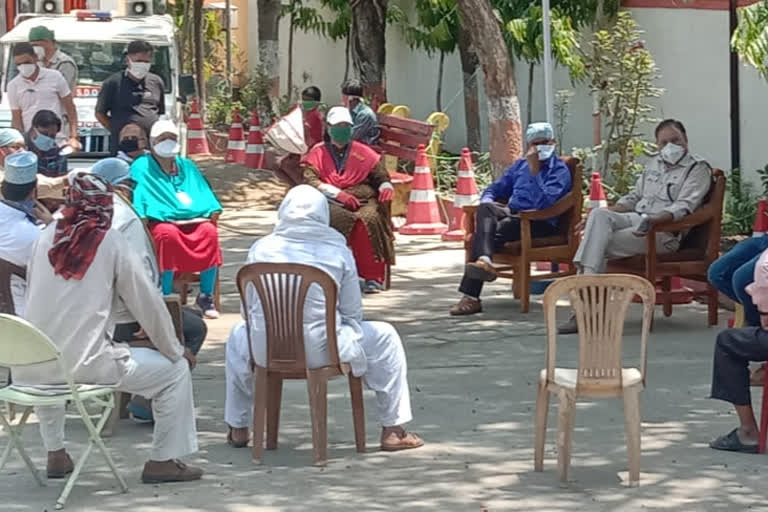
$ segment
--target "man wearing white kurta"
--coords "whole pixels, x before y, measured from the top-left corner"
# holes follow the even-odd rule
[[[198,450],[190,369],[196,359],[176,339],[173,326],[159,290],[149,279],[141,261],[121,233],[110,227],[112,216],[112,187],[98,177],[80,173],[73,178],[63,217],[44,230],[34,249],[27,276],[27,319],[50,337],[62,353],[62,358],[76,382],[92,384],[114,384],[118,390],[152,398],[155,423],[150,460],[145,464],[142,479],[146,484],[200,479],[202,470],[184,465],[177,459]],[[37,409],[42,437],[48,453],[48,478],[62,478],[72,470],[71,460],[64,450],[64,407],[41,407]],[[135,348],[113,342],[111,338],[114,325],[113,311],[121,299],[151,338],[158,350]],[[35,367],[13,369],[16,384],[37,385],[64,383],[55,366],[40,365]]]
[[[329,210],[326,198],[313,187],[301,185],[292,189],[286,196],[278,211],[278,221],[273,233],[255,242],[249,252],[247,262],[302,263],[322,269],[332,277],[338,286],[337,325],[337,341],[340,361],[350,364],[353,374],[362,377],[367,386],[376,392],[378,418],[382,425],[381,446],[383,450],[393,451],[419,447],[424,443],[416,434],[406,432],[402,426],[412,419],[405,353],[399,335],[388,323],[363,321],[361,295],[355,262],[343,236],[329,226]],[[253,381],[249,363],[248,337],[245,322],[241,320],[232,330],[226,348],[226,387],[225,420],[230,428],[229,443],[237,447],[247,446],[248,428],[252,423]],[[325,302],[320,288],[311,287],[307,296],[304,316],[306,355],[309,367],[320,367],[328,364],[325,328]],[[255,363],[261,366],[266,366],[266,340],[264,318],[256,290],[249,291],[251,335]]]

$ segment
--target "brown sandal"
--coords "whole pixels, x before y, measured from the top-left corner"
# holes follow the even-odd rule
[[[232,434],[234,429],[230,426],[227,436],[227,443],[231,446],[235,448],[244,448],[248,446],[248,445],[250,435],[249,431],[245,441],[236,441]],[[239,430],[244,430],[242,429],[236,429]]]
[[[418,448],[424,445],[424,442],[417,434],[409,432],[404,432],[400,435],[393,432],[386,439],[381,442],[381,451],[392,452]]]
[[[473,299],[464,295],[459,301],[459,302],[450,308],[450,315],[455,316],[461,316],[470,315],[482,312],[482,302],[478,299]]]

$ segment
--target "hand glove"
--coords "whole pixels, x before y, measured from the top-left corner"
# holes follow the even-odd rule
[[[336,200],[343,204],[345,208],[351,211],[357,211],[360,207],[360,203],[358,199],[354,196],[350,194],[343,191],[341,191],[336,195]]]
[[[384,187],[379,189],[378,200],[380,202],[387,202],[392,201],[394,194],[394,190],[389,187]]]

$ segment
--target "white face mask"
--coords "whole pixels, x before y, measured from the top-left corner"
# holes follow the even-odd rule
[[[140,80],[144,78],[149,72],[152,63],[146,62],[135,62],[129,60],[128,69],[131,75]]]
[[[660,153],[663,160],[667,163],[673,165],[677,164],[681,160],[685,154],[687,150],[683,147],[679,145],[672,143],[667,143],[662,149]]]
[[[154,145],[153,148],[155,153],[159,156],[163,158],[171,158],[179,154],[180,150],[179,142],[171,139],[167,139],[163,141]]]
[[[25,63],[26,64],[21,64],[17,66],[20,74],[25,78],[29,78],[35,73],[37,69],[37,65],[33,64]]]
[[[552,155],[555,149],[555,145],[537,145],[536,148],[538,154],[539,160],[543,161],[549,159]]]
[[[39,61],[43,61],[45,57],[45,50],[43,47],[39,46],[34,46],[34,51]]]

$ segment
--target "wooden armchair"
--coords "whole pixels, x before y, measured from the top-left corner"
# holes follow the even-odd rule
[[[654,283],[660,282],[663,295],[663,312],[666,317],[672,315],[671,277],[680,277],[706,283],[708,299],[708,326],[718,325],[718,291],[709,283],[707,274],[708,268],[719,256],[722,214],[726,183],[722,170],[714,169],[712,175],[712,185],[701,206],[694,212],[679,220],[654,226],[646,236],[647,249],[645,254],[609,261],[605,270],[610,273],[627,273],[642,276]],[[667,254],[656,254],[656,232],[687,232],[681,241],[679,251]]]
[[[520,212],[521,226],[521,240],[516,242],[507,242],[499,252],[493,254],[492,259],[497,266],[498,276],[513,279],[513,289],[515,297],[520,299],[521,312],[525,313],[529,312],[530,296],[530,282],[535,281],[563,277],[574,273],[572,261],[578,246],[578,239],[574,231],[576,224],[581,220],[583,207],[582,182],[582,170],[578,159],[571,157],[563,157],[564,161],[571,171],[572,189],[556,204],[546,209]],[[465,261],[470,263],[475,227],[475,218],[477,206],[464,206]],[[558,234],[549,237],[532,238],[531,229],[531,222],[559,217]],[[545,261],[569,265],[568,270],[532,276],[530,266],[534,261]]]
[[[180,273],[174,276],[174,288],[178,290],[181,302],[184,306],[187,304],[189,285],[199,283],[200,279],[200,272],[189,273]],[[221,267],[216,275],[214,294],[214,304],[218,312],[221,312],[221,296],[220,283]],[[211,222],[218,227],[218,221],[222,212],[216,212],[211,217]]]

